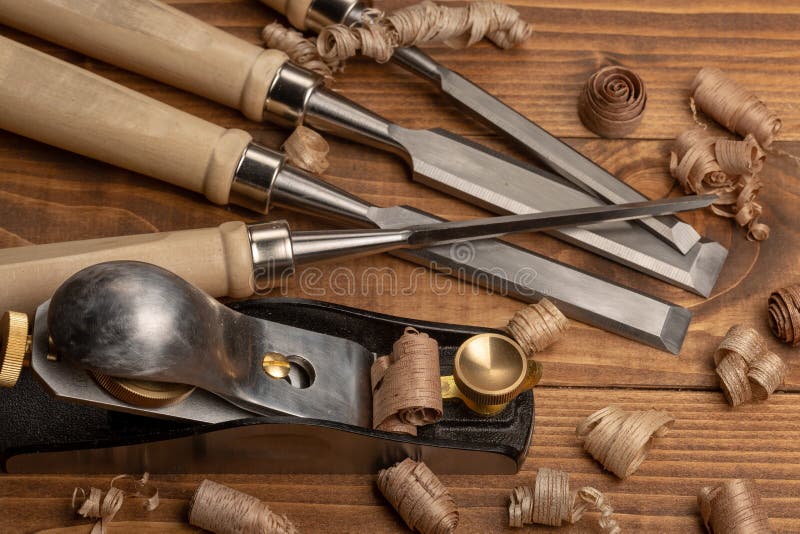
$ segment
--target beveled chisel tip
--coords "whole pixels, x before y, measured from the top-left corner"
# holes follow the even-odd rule
[[[699,251],[689,270],[689,288],[694,292],[704,297],[709,297],[716,284],[728,254],[728,249],[716,242],[703,237],[695,246]]]
[[[676,305],[672,305],[669,310],[665,321],[659,339],[660,344],[663,349],[673,354],[678,355],[680,351],[691,321],[692,313],[686,308]]]
[[[683,254],[687,254],[691,249],[701,238],[700,234],[689,224],[677,219],[674,225],[663,225],[664,231],[669,233],[668,238],[677,249]]]

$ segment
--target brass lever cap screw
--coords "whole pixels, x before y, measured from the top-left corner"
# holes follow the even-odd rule
[[[486,333],[469,338],[459,348],[455,357],[453,377],[458,388],[462,394],[477,405],[486,406],[504,405],[512,400],[523,391],[531,386],[529,363],[521,347],[509,337],[492,333]]]
[[[12,387],[17,383],[29,349],[29,338],[28,334],[29,324],[27,315],[19,312],[8,311],[0,319],[0,387]]]

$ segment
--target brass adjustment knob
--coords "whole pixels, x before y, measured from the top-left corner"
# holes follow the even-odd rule
[[[443,398],[460,398],[475,412],[486,415],[493,415],[503,410],[505,406],[521,393],[533,387],[541,377],[541,365],[533,360],[528,359],[519,345],[509,337],[498,334],[487,333],[474,336],[463,342],[455,355],[453,377],[442,377]]]
[[[174,383],[158,382],[112,377],[99,373],[93,372],[92,375],[100,386],[104,388],[109,394],[126,403],[145,408],[159,408],[176,404],[184,400],[195,390],[194,386]]]
[[[23,313],[8,311],[0,319],[0,386],[7,387],[12,387],[17,383],[28,354],[30,345],[30,339],[28,335],[29,324],[27,315]]]

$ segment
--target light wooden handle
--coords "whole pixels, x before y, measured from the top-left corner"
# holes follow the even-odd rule
[[[118,66],[241,110],[250,120],[261,121],[267,92],[278,70],[289,58],[278,50],[266,50],[201,21],[184,12],[156,0],[0,0],[0,22]]]
[[[229,222],[213,228],[148,234],[19,247],[0,250],[0,309],[27,313],[32,317],[37,307],[52,296],[56,289],[72,275],[90,265],[115,260],[136,260],[154,264],[167,269],[215,297],[227,296],[237,298],[249,296],[254,292],[252,259],[246,225],[241,222]]]
[[[306,20],[309,8],[313,0],[260,0],[271,8],[286,16],[289,22],[296,28],[300,30],[306,30]]]
[[[142,173],[205,195],[213,202],[227,205],[237,165],[252,137],[242,130],[227,130],[178,110],[75,66],[0,36],[0,128],[115,165]]]

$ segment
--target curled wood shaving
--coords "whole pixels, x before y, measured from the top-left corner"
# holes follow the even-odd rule
[[[459,521],[459,514],[454,500],[447,489],[429,468],[423,463],[407,459],[389,468],[379,471],[377,482],[378,488],[403,519],[409,528],[424,534],[449,534],[455,530]]]
[[[577,426],[576,434],[586,450],[608,470],[623,479],[634,473],[645,459],[651,448],[654,438],[666,435],[674,423],[674,418],[665,411],[653,410],[629,412],[614,406],[609,406],[592,414]]]
[[[503,49],[508,49],[528,39],[532,33],[532,27],[521,19],[519,13],[507,5],[489,1],[473,2],[461,7],[440,6],[428,1],[400,9],[388,14],[374,9],[365,9],[362,24],[351,26],[337,24],[322,29],[316,42],[318,52],[324,61],[342,61],[357,54],[360,49],[362,54],[382,63],[390,59],[396,48],[434,42],[440,42],[454,48],[468,47],[485,37]]]
[[[714,360],[722,389],[728,403],[734,407],[753,401],[759,402],[767,399],[784,381],[787,371],[787,367],[780,357],[769,351],[763,338],[753,329],[734,324],[729,330],[714,354]]]
[[[406,328],[404,334],[394,343],[391,355],[377,358],[371,369],[371,375],[373,395],[373,425],[375,429],[417,435],[417,426],[435,423],[441,418],[443,409],[441,386],[438,343],[431,337],[412,328]]]
[[[335,59],[329,60],[323,59],[317,51],[316,38],[307,38],[301,33],[296,30],[288,28],[279,23],[271,23],[263,28],[261,35],[263,42],[267,48],[280,50],[286,53],[292,62],[324,77],[326,83],[333,82],[333,74],[343,69],[343,62]]]
[[[761,146],[768,148],[781,128],[781,120],[772,112],[753,94],[725,75],[720,69],[705,67],[698,72],[691,86],[692,99],[698,108],[729,130],[743,136],[752,135]]]
[[[506,330],[520,345],[527,355],[531,356],[536,353],[544,350],[563,336],[569,326],[569,321],[557,307],[546,298],[542,298],[539,302],[525,307],[517,311],[506,326]]]
[[[612,534],[621,534],[621,529],[612,516],[614,510],[600,491],[591,487],[584,487],[574,492],[569,491],[569,476],[565,471],[542,468],[537,472],[534,489],[524,486],[516,487],[511,494],[509,508],[509,527],[520,527],[533,523],[552,526],[561,526],[563,521],[573,524],[577,523],[589,508],[600,511],[599,523],[603,531]]]
[[[123,505],[125,497],[145,497],[144,508],[148,511],[155,510],[159,504],[158,490],[148,484],[149,480],[149,474],[145,472],[140,480],[130,475],[120,475],[113,478],[110,482],[109,488],[105,495],[100,488],[91,487],[88,496],[83,488],[77,487],[73,490],[72,501],[72,508],[80,515],[85,518],[100,519],[92,528],[91,534],[106,534],[109,524]],[[125,488],[116,487],[120,484],[131,487]]]
[[[284,51],[294,63],[320,74],[328,84],[333,81],[333,73],[341,69],[341,64],[336,61],[324,61],[317,52],[315,40],[305,38],[300,32],[286,27],[278,23],[271,23],[263,28],[261,35],[266,47]],[[317,132],[300,124],[283,143],[282,150],[286,153],[288,161],[295,166],[314,174],[323,173],[330,165],[327,158],[330,148],[326,140]]]
[[[768,518],[759,494],[753,481],[748,479],[733,479],[714,486],[702,487],[698,494],[698,503],[705,527],[710,534],[767,534],[771,533],[768,522]]]
[[[619,66],[607,66],[594,73],[587,81],[579,98],[578,107],[579,118],[587,128],[598,135],[608,138],[620,138],[634,131],[641,122],[647,101],[646,86],[642,79],[632,70]]]
[[[250,495],[206,479],[199,486],[192,497],[189,507],[189,524],[219,534],[263,533],[268,534],[295,534],[299,532],[287,517],[275,514],[264,502]]]
[[[692,128],[681,133],[675,141],[670,158],[670,173],[681,185],[685,192],[698,194],[713,193],[720,197],[712,207],[712,211],[719,216],[734,219],[741,227],[746,227],[748,239],[761,241],[768,238],[770,230],[768,225],[758,222],[764,208],[756,200],[762,184],[758,174],[762,167],[765,155],[753,137],[749,135],[742,141],[713,137],[702,128]]]
[[[295,166],[314,174],[320,174],[326,170],[329,166],[329,162],[327,158],[330,148],[326,140],[317,132],[300,124],[286,140],[281,148],[285,152],[289,162]]]
[[[770,328],[774,335],[780,340],[793,346],[800,345],[800,285],[792,285],[787,287],[776,290],[770,296],[768,302],[768,312]]]

